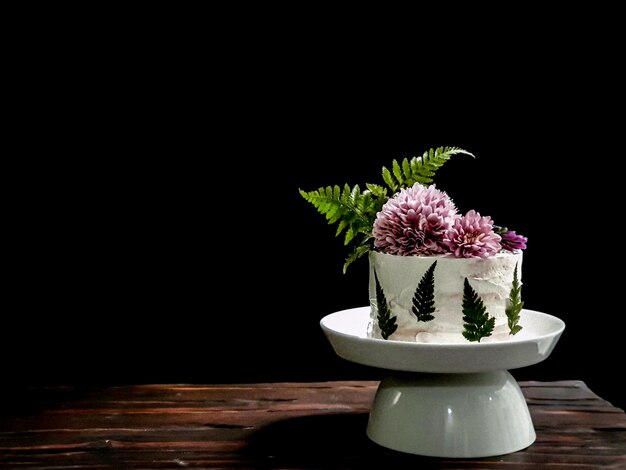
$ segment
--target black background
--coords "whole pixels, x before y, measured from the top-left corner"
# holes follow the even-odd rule
[[[360,259],[344,276],[340,271],[347,252],[320,215],[298,195],[298,188],[309,190],[328,184],[380,182],[380,166],[439,145],[461,146],[478,157],[455,156],[436,176],[437,186],[449,193],[463,213],[472,208],[529,237],[523,268],[525,306],[563,318],[568,326],[552,355],[543,363],[513,372],[519,380],[579,379],[621,408],[626,404],[614,381],[621,369],[624,317],[621,309],[623,236],[615,225],[624,218],[618,169],[620,129],[609,113],[612,94],[600,86],[572,96],[576,66],[540,77],[512,63],[489,74],[488,86],[454,75],[435,87],[415,80],[396,88],[349,73],[339,60],[323,70],[309,71],[305,61],[279,71],[270,61],[246,61],[233,72],[229,67],[198,75],[188,63],[175,69],[133,59],[106,71],[86,62],[80,79],[59,79],[49,68],[45,81],[32,76],[20,89],[24,105],[15,111],[11,128],[18,144],[14,166],[7,171],[10,187],[4,228],[11,241],[6,247],[11,259],[0,349],[6,382],[20,385],[53,383],[104,384],[155,382],[203,383],[381,378],[385,373],[336,358],[317,323],[326,313],[367,304],[367,262]]]

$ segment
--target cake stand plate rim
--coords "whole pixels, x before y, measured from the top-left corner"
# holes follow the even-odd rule
[[[365,306],[338,311],[325,316],[320,322],[321,327],[337,354],[344,359],[365,365],[387,369],[412,372],[453,373],[471,373],[525,367],[542,361],[549,356],[565,328],[565,323],[559,318],[536,310],[522,309],[520,324],[526,328],[525,334],[507,341],[452,343],[426,343],[386,340],[366,337],[370,307]]]

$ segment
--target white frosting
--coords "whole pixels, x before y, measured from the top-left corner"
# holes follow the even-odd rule
[[[396,316],[397,329],[388,339],[392,340],[430,342],[467,342],[462,333],[464,326],[462,308],[463,291],[465,277],[482,300],[489,315],[495,317],[495,326],[493,334],[489,337],[483,338],[481,342],[504,340],[510,338],[505,310],[512,286],[515,265],[518,264],[518,279],[521,283],[522,252],[501,252],[494,256],[486,259],[470,258],[456,258],[441,256],[398,256],[371,251],[369,255],[370,263],[370,273],[369,292],[372,319],[368,332],[369,337],[382,338],[377,323],[376,291],[374,274],[375,270],[393,316]],[[434,274],[435,319],[427,322],[419,321],[412,312],[412,299],[418,284],[434,261],[438,261]]]

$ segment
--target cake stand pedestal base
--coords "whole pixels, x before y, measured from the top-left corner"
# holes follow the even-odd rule
[[[517,383],[508,370],[527,366],[541,362],[549,356],[565,328],[563,321],[548,314],[523,309],[520,314],[521,332],[505,341],[466,343],[427,343],[383,340],[369,337],[370,307],[360,307],[330,314],[322,319],[321,326],[337,354],[343,358],[357,363],[393,371],[391,376],[380,383],[370,416],[367,433],[372,440],[385,447],[404,452],[427,456],[455,458],[477,458],[507,454],[526,448],[534,442],[536,436],[526,402]]]
[[[458,374],[397,373],[382,381],[378,389],[368,423],[367,434],[375,442],[385,447],[404,452],[426,456],[461,458],[485,457],[506,454],[526,448],[534,442],[536,435],[525,399],[516,381],[508,371],[493,371],[480,373]]]

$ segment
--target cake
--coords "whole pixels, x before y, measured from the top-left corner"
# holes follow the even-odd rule
[[[443,255],[435,256],[399,256],[373,251],[369,252],[370,271],[369,291],[371,310],[371,321],[367,332],[370,337],[383,338],[378,322],[379,314],[376,283],[377,278],[397,327],[386,339],[393,340],[447,343],[468,341],[463,335],[464,326],[462,305],[465,279],[482,300],[487,312],[495,319],[493,332],[482,341],[505,340],[511,335],[506,312],[516,268],[518,281],[521,285],[522,251],[512,252],[505,251],[488,258],[456,258]],[[413,299],[421,279],[434,264],[434,311],[428,320],[420,319],[413,311]]]
[[[368,335],[382,340],[439,343],[459,343],[509,340],[524,327],[520,323],[522,250],[526,248],[527,238],[494,223],[492,219],[473,210],[461,214],[448,194],[432,184],[436,170],[456,154],[473,154],[456,147],[442,147],[425,152],[421,157],[392,161],[391,170],[383,167],[382,175],[385,186],[369,183],[363,191],[358,185],[330,186],[309,192],[300,190],[301,195],[333,224],[338,223],[337,235],[344,234],[344,244],[355,244],[354,250],[347,259],[343,269],[365,254],[369,254],[370,272],[369,280],[370,320]]]

